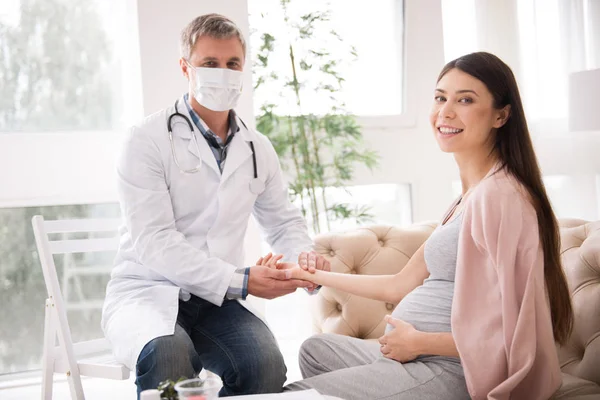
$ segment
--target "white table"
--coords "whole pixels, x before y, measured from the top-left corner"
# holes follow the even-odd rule
[[[337,397],[319,394],[314,388],[310,390],[295,392],[286,392],[274,394],[261,394],[255,395],[235,396],[229,397],[230,399],[243,400],[314,400],[344,400]]]

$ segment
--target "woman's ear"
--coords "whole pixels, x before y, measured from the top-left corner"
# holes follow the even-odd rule
[[[499,128],[500,128],[506,123],[510,116],[511,110],[511,105],[509,104],[497,111],[497,115],[493,127],[498,129]]]

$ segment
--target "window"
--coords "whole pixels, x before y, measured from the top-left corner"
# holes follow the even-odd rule
[[[15,0],[1,3],[0,10],[0,94],[0,132],[104,131],[111,130],[119,126],[127,109],[123,103],[121,71],[125,64],[117,44],[125,28],[121,27],[123,6],[117,0],[103,1],[49,0]]]
[[[115,218],[120,216],[118,204],[100,204],[98,205],[76,205],[18,208],[0,208],[0,242],[2,246],[0,252],[0,317],[0,374],[24,371],[40,368],[43,339],[44,315],[44,304],[47,294],[33,234],[31,219],[34,215],[42,215],[47,219],[84,218]],[[69,324],[75,341],[102,337],[100,326],[101,304],[109,277],[107,273],[103,274],[73,275],[66,281],[65,272],[77,261],[79,266],[95,265],[111,265],[114,254],[101,253],[92,257],[80,258],[84,255],[54,256],[62,292],[67,304]]]
[[[118,137],[117,132],[141,114],[138,66],[131,50],[135,42],[131,27],[136,16],[132,9],[133,0],[88,0],[13,0],[0,2],[0,165],[0,182],[3,186],[0,197],[0,299],[3,305],[0,314],[0,375],[40,368],[46,290],[35,246],[30,218],[39,213],[48,219],[99,217],[119,217],[114,188],[113,163]],[[82,276],[72,275],[63,281],[69,304],[68,318],[75,341],[100,336],[101,303],[110,274],[104,272]],[[113,254],[103,254],[101,258],[83,258],[79,255],[54,257],[61,281],[73,263],[112,265]]]
[[[519,25],[520,29],[522,66],[524,78],[520,84],[524,93],[524,99],[530,118],[536,119],[553,118],[566,118],[568,111],[568,95],[567,78],[570,71],[565,68],[567,64],[562,62],[563,57],[569,58],[569,52],[561,46],[565,41],[560,37],[575,32],[568,32],[569,28],[559,16],[560,11],[558,1],[553,0],[541,2],[533,0],[519,3]]]
[[[341,187],[327,187],[327,205],[337,204],[346,205],[350,208],[364,211],[364,217],[333,220],[326,231],[331,232],[343,232],[366,225],[379,224],[390,224],[402,226],[406,226],[412,223],[412,214],[410,185],[384,184],[372,184]],[[309,230],[312,225],[311,216],[309,212],[305,217]],[[298,209],[302,209],[299,197],[293,202]],[[306,197],[304,206],[305,210],[310,207],[309,201]],[[321,198],[321,193],[318,188],[317,198]]]
[[[444,56],[446,63],[463,55],[476,51],[478,45],[476,27],[475,0],[443,0],[442,4],[444,47]]]
[[[330,10],[330,19],[319,26],[321,30],[315,32],[312,40],[298,40],[293,37],[288,38],[280,32],[290,32],[284,21],[285,17],[279,0],[249,0],[250,21],[252,50],[255,58],[262,44],[261,35],[268,32],[275,37],[273,53],[269,57],[269,70],[278,76],[279,82],[266,84],[255,92],[255,105],[257,109],[267,102],[278,104],[277,114],[294,115],[296,109],[295,96],[286,83],[292,79],[289,47],[291,41],[296,52],[297,74],[302,86],[302,113],[324,114],[329,110],[327,93],[315,89],[321,82],[316,68],[305,70],[301,63],[324,65],[313,59],[302,59],[312,51],[327,53],[340,62],[334,66],[343,79],[341,97],[349,112],[361,116],[397,115],[403,111],[403,41],[404,29],[402,0],[381,0],[374,2],[358,2],[349,8],[345,0],[332,0],[328,2],[317,0],[298,0],[289,2],[288,16],[293,23],[301,23],[303,16],[320,11]],[[350,54],[348,46],[354,46],[356,50],[356,59]],[[343,41],[329,35],[333,29]],[[280,94],[275,102],[275,94]]]

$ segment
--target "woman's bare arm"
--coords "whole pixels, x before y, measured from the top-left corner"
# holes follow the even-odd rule
[[[396,304],[405,296],[418,286],[422,285],[423,281],[429,276],[424,259],[424,244],[415,253],[401,271],[394,275],[364,275],[348,274],[329,272],[318,270],[312,273],[299,268],[292,269],[292,278],[307,280],[317,284],[337,289],[359,296]]]

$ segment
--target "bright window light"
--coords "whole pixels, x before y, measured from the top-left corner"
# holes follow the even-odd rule
[[[476,51],[478,47],[477,40],[476,24],[475,5],[475,0],[443,0],[442,4],[444,47],[444,56],[446,63],[463,55]]]
[[[327,2],[319,0],[291,1],[289,14],[291,19],[297,19],[301,16],[317,10],[331,10],[331,17],[323,34],[315,33],[313,40],[303,42],[291,40],[299,55],[302,51],[301,44],[307,44],[312,49],[323,46],[330,52],[342,51],[334,44],[330,46],[323,42],[329,30],[335,30],[346,43],[355,47],[357,52],[357,59],[353,62],[346,51],[342,57],[345,64],[339,66],[340,74],[345,80],[343,84],[343,97],[347,110],[356,115],[364,116],[395,115],[402,113],[403,51],[403,0],[381,0],[373,2],[354,2],[351,7],[345,0],[331,0]],[[279,0],[249,0],[249,4],[252,52],[260,47],[262,33],[267,32],[275,37],[275,52],[268,61],[277,74],[288,76],[291,72],[289,54],[289,46],[290,42]],[[255,91],[255,104],[257,109],[266,102],[272,102],[277,99],[279,114],[298,114],[293,97],[287,92],[281,93],[281,85],[277,85],[272,88]],[[328,112],[327,95],[307,90],[302,93],[303,101],[301,113],[322,114]],[[300,80],[311,79],[309,71],[301,71],[297,66]]]
[[[136,53],[129,48],[132,33],[125,23],[128,2],[113,0],[104,1],[98,0],[81,1],[75,0],[13,0],[0,2],[0,101],[0,133],[76,131],[107,131],[122,128],[133,113],[137,119],[141,113],[141,103],[131,91],[142,93],[135,85],[138,81],[129,63]]]

